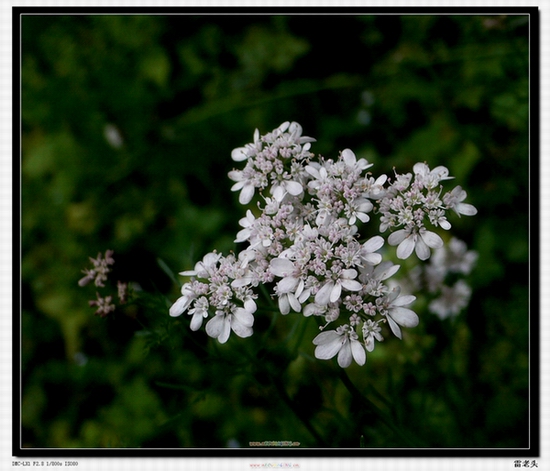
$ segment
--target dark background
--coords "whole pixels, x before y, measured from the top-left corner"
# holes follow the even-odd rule
[[[524,15],[493,16],[411,15],[178,15],[23,15],[22,19],[22,162],[22,266],[22,446],[27,447],[203,447],[248,446],[249,441],[290,440],[305,446],[352,447],[376,447],[522,448],[529,446],[529,114],[529,17]],[[207,339],[203,332],[189,334],[188,319],[169,319],[168,308],[179,295],[177,272],[190,268],[207,252],[237,250],[233,240],[244,211],[230,190],[231,150],[251,141],[255,127],[265,134],[286,120],[300,122],[306,135],[316,137],[312,151],[333,158],[345,147],[374,163],[374,174],[410,170],[416,161],[447,166],[478,210],[478,216],[453,221],[453,233],[480,254],[478,264],[469,281],[474,291],[470,305],[457,319],[442,321],[419,306],[420,326],[406,331],[404,341],[390,337],[369,356],[366,366],[347,368],[354,385],[384,413],[379,417],[345,388],[334,364],[313,359],[311,339],[316,327],[289,315],[268,332],[270,319],[257,319],[252,339],[233,338],[222,347]],[[139,283],[145,302],[129,305],[101,320],[87,302],[95,297],[95,287],[77,287],[90,255],[115,250],[115,278]],[[105,138],[110,128],[121,140]]]

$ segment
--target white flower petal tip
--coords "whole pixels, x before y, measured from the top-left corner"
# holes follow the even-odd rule
[[[231,158],[235,161],[239,162],[242,161],[247,160],[249,157],[246,151],[246,148],[242,147],[241,148],[237,148],[233,150],[231,154]]]

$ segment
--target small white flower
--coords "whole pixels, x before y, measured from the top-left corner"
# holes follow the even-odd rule
[[[412,253],[414,250],[420,260],[427,260],[430,256],[430,247],[435,249],[443,247],[443,241],[440,236],[433,232],[428,231],[424,228],[422,228],[418,231],[414,228],[410,229],[401,229],[389,235],[388,243],[393,246],[397,245],[397,257],[401,259],[407,259]]]
[[[383,174],[374,180],[374,177],[369,177],[366,181],[366,190],[363,194],[363,196],[373,199],[378,200],[382,198],[386,195],[386,190],[384,189],[384,185],[387,180],[387,175]]]
[[[232,306],[231,312],[217,311],[215,316],[206,324],[206,332],[210,337],[217,338],[219,342],[223,344],[228,340],[231,330],[239,337],[244,338],[251,336],[253,332],[252,326],[254,322],[255,302],[254,309],[250,310],[246,308]]]
[[[104,136],[107,141],[112,147],[116,149],[120,149],[124,144],[124,140],[120,131],[114,124],[109,123],[104,126]]]
[[[244,228],[237,233],[236,239],[233,242],[237,243],[243,242],[250,238],[252,232],[252,228],[256,220],[255,216],[253,214],[251,210],[247,210],[245,217],[239,220],[239,225]]]
[[[420,183],[429,189],[433,189],[439,185],[440,181],[452,179],[455,177],[449,177],[449,172],[447,168],[443,166],[439,166],[430,171],[428,165],[424,163],[416,163],[413,167],[414,172],[416,181]]]
[[[171,317],[177,317],[187,310],[191,303],[198,295],[191,289],[191,283],[187,283],[182,286],[181,290],[182,296],[176,300],[170,308],[169,313]]]
[[[433,301],[429,304],[429,310],[434,313],[437,314],[440,319],[456,316],[468,303],[471,295],[471,288],[462,280],[458,280],[453,287],[445,286],[441,286],[441,296]]]
[[[361,273],[359,279],[366,283],[369,279],[373,279],[379,281],[383,281],[389,278],[395,274],[399,269],[401,265],[396,265],[389,261],[385,261],[381,263],[375,268],[371,265],[367,265],[367,266],[360,269]]]
[[[362,330],[364,338],[366,350],[369,352],[373,352],[375,345],[375,340],[380,342],[384,340],[381,334],[381,329],[379,325],[381,321],[375,322],[369,319],[363,324]]]
[[[364,223],[368,222],[370,218],[367,213],[373,210],[373,204],[366,198],[361,197],[357,198],[346,207],[346,215],[349,219],[349,225],[354,225],[357,219]]]
[[[331,302],[336,302],[340,297],[342,287],[349,291],[358,291],[362,288],[362,284],[354,280],[357,275],[357,271],[353,269],[340,270],[339,276],[326,282],[319,290],[315,296],[315,303],[321,305],[325,305]]]
[[[289,313],[291,308],[296,312],[300,312],[301,310],[300,296],[302,293],[304,285],[303,281],[299,279],[285,278],[278,283],[276,290],[279,297],[278,304],[281,314],[285,315]]]
[[[305,167],[305,171],[315,179],[311,180],[307,186],[315,190],[326,184],[330,183],[330,178],[328,175],[327,169],[316,162],[313,162]]]
[[[247,160],[251,157],[253,157],[261,150],[262,146],[260,139],[259,131],[257,128],[254,133],[254,143],[248,144],[244,147],[235,148],[231,153],[231,156],[233,160],[238,162]]]
[[[231,188],[231,191],[240,191],[239,200],[240,204],[245,205],[249,203],[252,199],[254,195],[255,191],[255,186],[252,180],[249,179],[245,176],[243,171],[237,170],[231,170],[228,175],[230,179],[236,182]]]
[[[464,191],[460,186],[456,186],[450,193],[446,193],[443,198],[444,203],[451,209],[455,211],[460,218],[461,213],[468,216],[472,216],[477,214],[477,210],[472,204],[461,203],[466,199],[467,195],[466,191]]]
[[[380,263],[382,259],[382,255],[374,252],[381,248],[384,243],[384,239],[380,236],[374,236],[365,242],[362,246],[361,250],[359,254],[361,259],[369,265],[376,265]]]
[[[353,151],[349,149],[344,149],[341,154],[344,161],[347,167],[348,167],[353,171],[357,170],[361,171],[373,166],[373,164],[369,164],[367,160],[362,158],[358,160],[357,159]]]
[[[410,309],[403,307],[412,303],[417,297],[410,295],[399,296],[401,290],[399,286],[397,286],[386,296],[382,298],[378,298],[376,302],[379,310],[382,314],[385,314],[390,328],[397,338],[402,339],[401,331],[399,326],[410,328],[418,326],[419,319],[416,313]]]
[[[189,315],[193,316],[191,320],[190,326],[191,330],[196,331],[201,327],[203,320],[208,317],[208,311],[209,305],[208,301],[206,297],[201,297],[196,300],[193,308],[189,310]]]
[[[277,202],[281,202],[284,198],[287,193],[293,196],[298,196],[303,192],[303,188],[300,183],[292,180],[282,180],[272,185],[270,192],[273,196],[273,197]]]
[[[210,277],[217,263],[221,256],[222,255],[215,252],[204,255],[203,260],[195,264],[194,270],[189,270],[178,273],[183,276],[196,276],[200,278],[206,279]]]
[[[437,227],[438,226],[444,229],[445,230],[449,230],[451,227],[451,225],[446,218],[445,215],[444,211],[440,209],[436,209],[438,210],[431,210],[429,213],[429,217],[430,221],[433,225]]]
[[[301,312],[301,304],[299,300],[304,288],[304,282],[299,276],[299,272],[291,260],[283,258],[277,258],[270,261],[270,270],[274,275],[283,278],[277,285],[277,293],[279,297],[278,303],[280,311],[284,315],[288,314],[291,308],[297,312]]]
[[[316,358],[321,359],[330,359],[338,355],[337,361],[340,367],[347,368],[351,363],[353,358],[359,365],[364,365],[366,361],[366,353],[364,348],[358,339],[358,334],[347,325],[337,327],[337,331],[326,331],[319,334],[313,339],[313,343],[316,347],[314,353]]]

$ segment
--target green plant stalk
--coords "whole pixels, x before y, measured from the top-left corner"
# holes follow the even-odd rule
[[[340,378],[348,391],[353,397],[357,399],[372,412],[389,428],[398,436],[402,439],[411,447],[418,447],[419,445],[415,443],[415,440],[394,425],[393,421],[379,408],[361,393],[353,383],[343,368],[338,368]]]
[[[280,379],[274,377],[270,375],[271,381],[281,398],[298,418],[309,432],[314,438],[319,446],[328,447],[325,441],[319,434],[312,425],[308,418],[301,411],[290,397],[286,391]]]

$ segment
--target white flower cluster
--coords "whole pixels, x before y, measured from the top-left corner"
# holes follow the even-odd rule
[[[444,283],[448,277],[467,275],[471,272],[478,258],[477,252],[468,250],[466,243],[453,237],[446,246],[436,250],[428,265],[424,268],[427,290],[439,296],[428,305],[429,310],[442,319],[455,316],[468,305],[471,295],[471,287],[462,279],[458,279],[450,286]]]
[[[441,319],[457,316],[469,303],[472,290],[463,278],[472,272],[478,258],[477,252],[468,250],[466,243],[453,236],[446,245],[435,250],[428,264],[416,266],[410,270],[406,277],[394,283],[400,286],[404,292],[421,292],[431,299],[428,304],[428,310],[436,315]]]
[[[257,307],[257,289],[260,284],[270,288],[281,313],[285,315],[292,311],[306,316],[318,316],[323,322],[322,332],[313,339],[316,358],[323,359],[337,358],[340,367],[348,367],[354,359],[360,366],[366,362],[366,352],[372,352],[376,341],[383,341],[381,324],[387,323],[392,333],[401,339],[401,327],[415,327],[419,321],[417,314],[407,307],[416,299],[414,295],[402,295],[399,286],[390,289],[387,282],[401,267],[383,259],[379,252],[384,246],[384,237],[377,235],[362,241],[359,228],[370,229],[376,227],[370,218],[380,215],[380,233],[390,230],[388,245],[397,245],[397,258],[406,259],[414,252],[422,260],[429,259],[432,249],[441,249],[444,244],[440,236],[426,229],[426,224],[448,230],[451,226],[446,217],[446,210],[453,210],[458,214],[473,215],[477,212],[473,206],[463,203],[466,193],[459,186],[442,196],[441,182],[450,178],[446,167],[431,169],[422,162],[413,167],[414,174],[396,174],[393,181],[385,175],[375,178],[367,171],[372,165],[348,149],[341,152],[336,161],[310,153],[312,138],[303,136],[300,124],[287,122],[262,137],[257,129],[254,135],[254,142],[231,152],[233,160],[246,163],[244,169],[230,171],[229,176],[235,183],[231,190],[240,192],[239,201],[246,206],[258,192],[262,200],[257,211],[248,210],[239,222],[242,227],[234,241],[247,244],[238,256],[210,253],[190,271],[180,273],[193,278],[182,286],[182,295],[170,309],[170,316],[178,316],[185,312],[192,316],[190,328],[197,331],[207,318],[206,333],[223,343],[227,341],[232,330],[239,337],[250,337]],[[328,330],[327,326],[336,324],[336,329]]]

